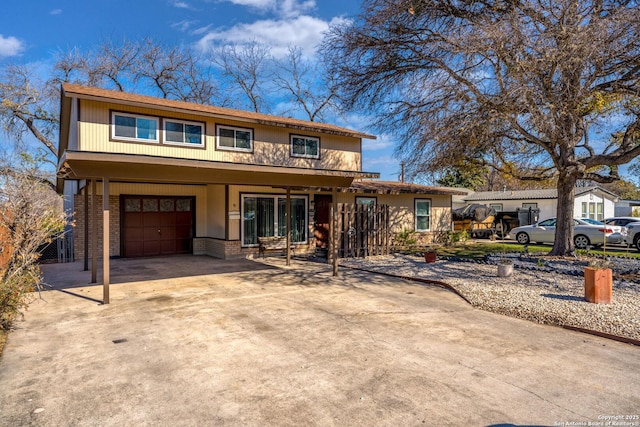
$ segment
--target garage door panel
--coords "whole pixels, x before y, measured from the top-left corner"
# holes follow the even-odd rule
[[[166,240],[170,239],[172,240],[176,238],[176,228],[174,227],[161,227],[160,230],[161,230],[160,235],[162,240]]]
[[[123,220],[127,227],[139,227],[143,225],[143,215],[142,213],[134,212],[125,212]]]
[[[159,226],[161,223],[161,217],[160,213],[156,212],[145,212],[143,215],[143,224],[145,227],[150,226]]]
[[[126,226],[125,230],[127,241],[140,241],[144,240],[143,235],[143,228],[139,227],[132,227]]]
[[[173,213],[169,213],[163,212],[161,215],[160,219],[161,223],[160,225],[162,226],[173,227],[177,225],[177,221],[176,214],[172,212]]]
[[[176,220],[176,225],[191,225],[192,223],[192,216],[191,212],[177,212],[175,222]]]
[[[133,257],[140,256],[144,256],[144,251],[143,242],[141,241],[133,242],[135,241],[128,241],[127,244],[126,252],[126,256]]]
[[[144,256],[147,256],[160,255],[160,242],[159,240],[153,241],[147,241],[145,240],[143,244],[144,252]]]
[[[148,240],[159,240],[160,232],[159,234],[159,229],[156,227],[144,227],[143,230],[143,240],[147,241]]]
[[[191,253],[192,247],[194,212],[192,199],[178,196],[157,196],[123,196],[122,230],[124,234],[123,243],[123,255],[127,257],[164,255],[182,253]]]
[[[176,250],[176,241],[172,239],[173,240],[165,240],[161,241],[161,250],[162,254],[172,254],[177,253]]]
[[[175,227],[175,234],[176,238],[180,239],[191,238],[192,236],[192,228],[189,226],[183,225],[185,226],[179,226]]]

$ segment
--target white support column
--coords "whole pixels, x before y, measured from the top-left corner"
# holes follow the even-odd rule
[[[109,233],[110,235],[109,218],[109,180],[107,177],[103,177],[103,304],[109,304],[110,300],[109,293],[110,269],[110,249],[109,251],[110,244]]]

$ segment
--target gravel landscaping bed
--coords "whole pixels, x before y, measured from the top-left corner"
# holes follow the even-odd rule
[[[391,255],[378,257],[341,259],[340,265],[374,272],[445,282],[466,298],[474,307],[497,313],[547,324],[576,327],[640,341],[640,283],[626,278],[614,279],[613,290],[613,302],[609,304],[595,304],[584,301],[584,280],[582,275],[576,275],[576,271],[581,271],[586,262],[578,260],[572,262],[565,260],[555,260],[563,268],[553,269],[553,262],[536,259],[514,262],[514,272],[511,277],[501,278],[497,276],[497,265],[498,259],[487,258],[487,262],[476,263],[457,260],[440,260],[434,263],[425,263],[424,258],[410,255]]]

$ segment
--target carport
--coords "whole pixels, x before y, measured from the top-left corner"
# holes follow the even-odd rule
[[[286,217],[290,219],[291,207],[291,191],[313,188],[331,188],[334,202],[339,188],[349,187],[355,178],[377,178],[379,174],[365,172],[309,169],[303,168],[217,162],[125,154],[100,153],[66,150],[60,159],[58,175],[60,188],[65,180],[77,180],[86,182],[84,194],[86,207],[90,196],[92,209],[84,209],[85,238],[84,262],[85,270],[88,270],[89,241],[92,254],[97,254],[99,242],[98,219],[102,215],[102,246],[103,254],[110,254],[110,232],[109,227],[111,216],[109,204],[110,183],[128,183],[181,184],[189,185],[218,184],[228,189],[228,185],[249,185],[286,189]],[[102,267],[103,302],[109,304],[110,265],[109,256],[103,256]],[[91,256],[91,283],[97,283],[97,256]],[[102,213],[97,212],[96,199],[98,182],[100,183],[103,197]],[[287,266],[290,261],[290,222],[287,220]],[[331,239],[331,247],[335,248],[333,232]],[[227,211],[225,229],[229,228]],[[227,204],[229,195],[227,189],[225,196]],[[334,261],[334,274],[338,266]]]

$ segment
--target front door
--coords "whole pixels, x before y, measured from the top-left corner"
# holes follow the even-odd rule
[[[330,207],[332,200],[332,196],[328,195],[315,195],[314,199],[315,211],[314,226],[315,230],[314,233],[316,240],[316,249],[328,250],[329,246],[330,209]]]

